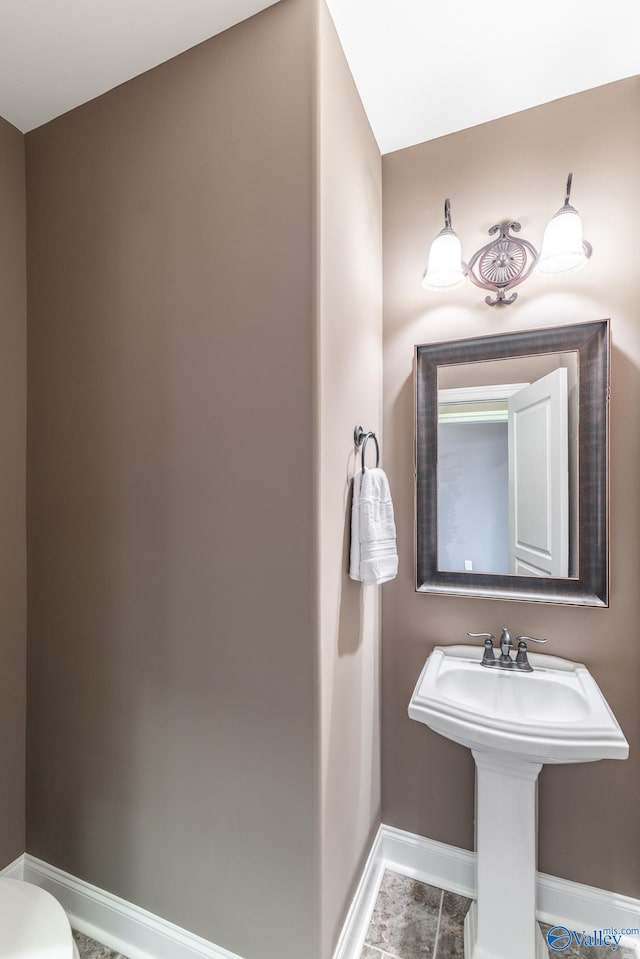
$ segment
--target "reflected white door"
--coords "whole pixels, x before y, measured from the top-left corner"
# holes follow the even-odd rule
[[[508,401],[509,457],[509,513],[510,571],[514,574],[530,576],[567,577],[569,544],[568,447],[567,369],[559,368],[510,397]]]

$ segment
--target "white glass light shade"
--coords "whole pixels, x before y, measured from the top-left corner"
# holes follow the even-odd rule
[[[572,207],[566,204],[549,222],[544,233],[540,257],[537,268],[542,273],[556,273],[572,271],[579,269],[586,265],[590,249],[583,243],[583,234],[582,223],[579,213]]]
[[[445,228],[440,232],[431,245],[427,268],[422,280],[422,286],[426,289],[434,291],[443,291],[453,289],[460,286],[464,283],[465,275],[462,268],[462,254],[460,241],[456,233],[450,228]]]

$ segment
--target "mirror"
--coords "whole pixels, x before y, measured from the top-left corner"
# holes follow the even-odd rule
[[[607,488],[609,365],[609,321],[605,321],[425,345],[416,348],[416,467],[417,591],[522,600],[608,606]]]
[[[577,568],[578,370],[577,353],[573,351],[438,367],[438,569],[541,576],[575,577]]]

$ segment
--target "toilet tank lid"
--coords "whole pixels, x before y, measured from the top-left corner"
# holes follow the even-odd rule
[[[70,927],[65,911],[53,896],[37,886],[18,880],[0,878],[0,928],[2,932],[0,939],[0,959],[54,959],[73,959],[73,941]]]

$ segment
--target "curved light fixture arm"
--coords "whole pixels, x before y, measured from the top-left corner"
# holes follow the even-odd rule
[[[444,204],[444,211],[445,229],[452,229],[451,220],[450,200],[447,197]]]
[[[565,201],[565,206],[570,206],[570,196],[572,184],[572,172],[569,172],[566,186]]]
[[[560,213],[569,210],[577,213],[577,212],[570,202],[570,197],[572,185],[572,171],[568,175],[566,187],[564,205],[559,212]],[[587,241],[583,239],[583,246],[585,255],[588,260],[591,257],[593,249],[591,244]]]

